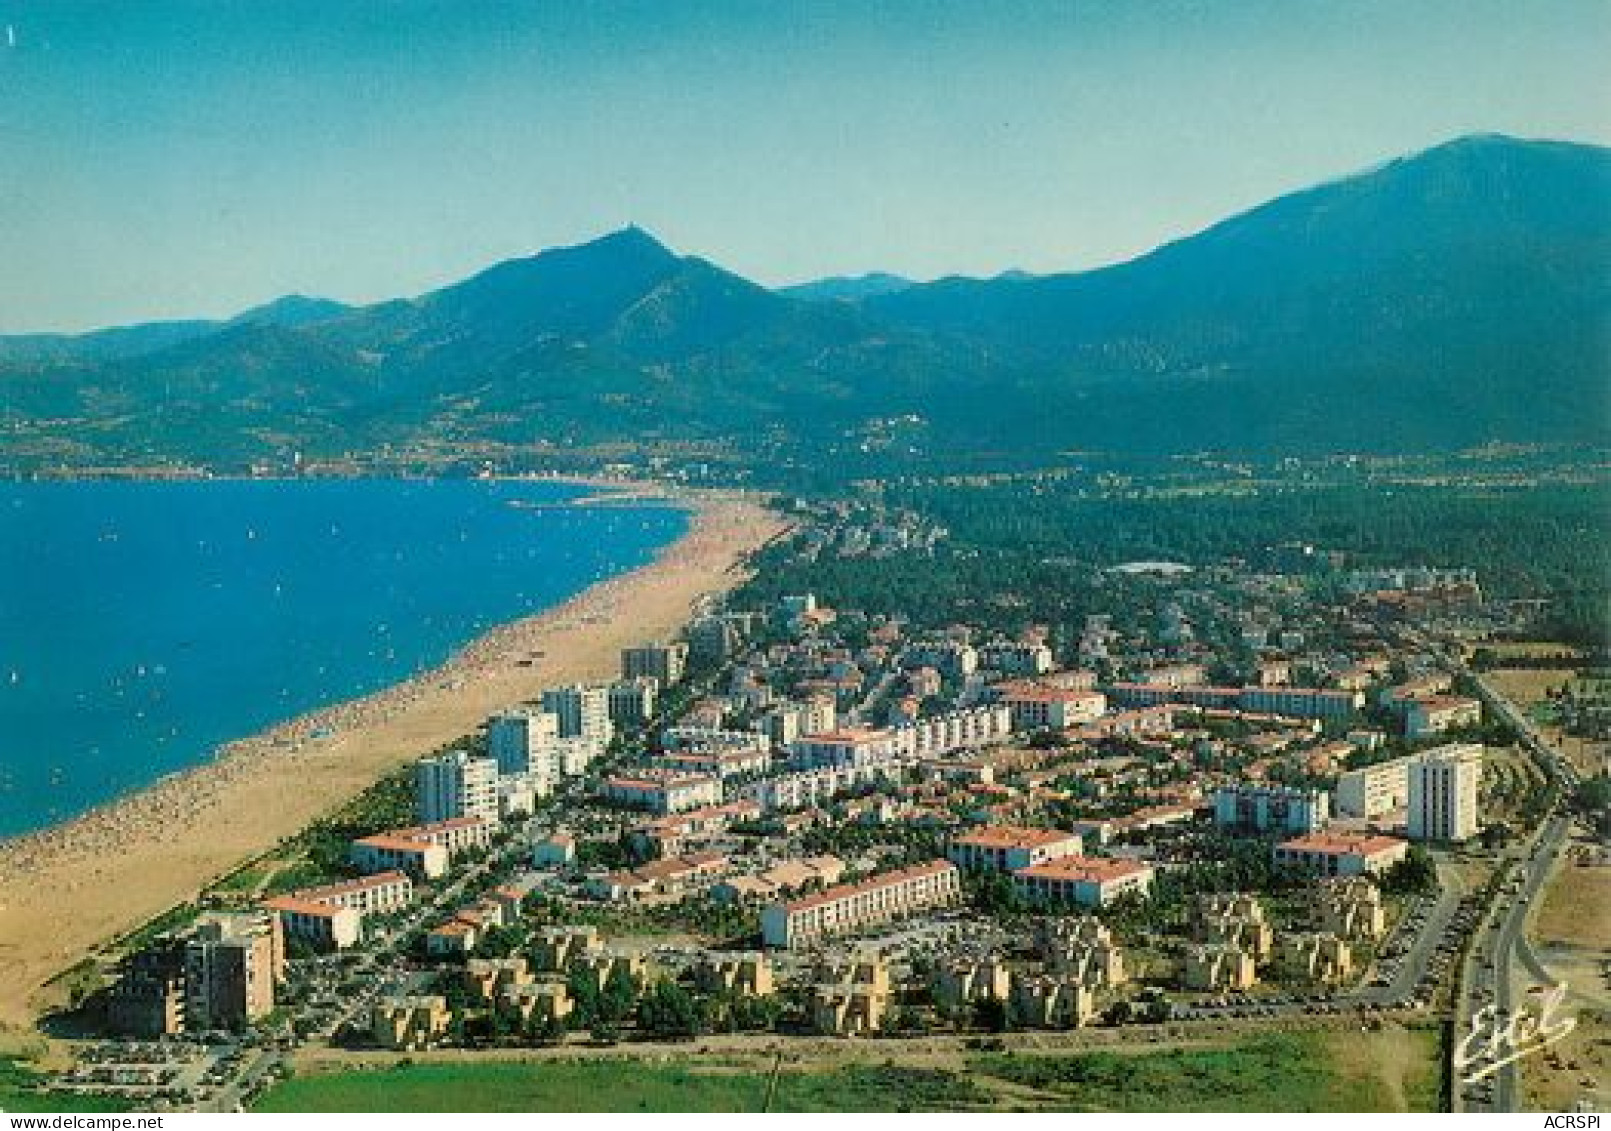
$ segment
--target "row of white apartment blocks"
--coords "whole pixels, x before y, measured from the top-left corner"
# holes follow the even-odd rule
[[[768,811],[816,807],[843,793],[877,782],[896,779],[916,762],[1003,742],[1011,735],[1011,715],[1001,705],[987,705],[920,719],[892,728],[836,731],[799,739],[789,745],[788,768],[741,785],[737,796],[756,802]]]
[[[580,775],[607,750],[615,734],[611,687],[579,684],[545,689],[539,706],[522,707],[494,714],[487,722],[487,757],[478,757],[463,751],[451,751],[420,761],[415,778],[420,819],[427,822],[465,816],[495,817],[531,810],[536,799],[550,795],[562,780]],[[631,689],[648,697],[648,710],[652,715],[654,684],[646,679]]]
[[[662,764],[688,772],[712,775],[722,778],[759,774],[769,769],[772,761],[772,739],[762,732],[693,726],[672,726],[661,732]]]
[[[791,763],[798,768],[858,768],[942,757],[955,752],[998,744],[1009,740],[1013,731],[1012,711],[1004,704],[986,704],[905,722],[889,729],[847,729],[802,738],[789,745]]]
[[[1212,709],[1231,710],[1318,720],[1342,720],[1357,714],[1365,705],[1365,693],[1355,690],[1281,687],[1231,687],[1175,686],[1164,683],[1113,683],[1105,689],[1110,700],[1119,706],[1134,707],[1171,703]]]
[[[959,640],[914,642],[901,653],[900,666],[905,669],[932,668],[946,676],[961,680],[981,670],[1014,676],[1040,676],[1052,672],[1056,668],[1055,658],[1051,648],[1041,641],[993,641],[978,648]]]

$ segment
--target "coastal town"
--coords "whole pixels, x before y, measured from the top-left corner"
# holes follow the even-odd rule
[[[1521,612],[1485,596],[1474,568],[1339,569],[1306,546],[1263,567],[1137,562],[1122,566],[1127,604],[1087,615],[1067,634],[995,613],[948,625],[839,606],[824,592],[761,598],[752,586],[701,595],[681,631],[620,648],[615,679],[559,683],[492,711],[472,733],[393,773],[328,820],[242,866],[77,971],[74,999],[57,1020],[82,1051],[52,1086],[181,1110],[242,1109],[303,1062],[487,1050],[627,1050],[708,1039],[887,1042],[1042,1033],[1120,1043],[1306,1025],[1467,1032],[1522,1011],[1539,960],[1512,918],[1564,871],[1605,868],[1606,847],[1572,801],[1582,780],[1604,772],[1604,743],[1563,755],[1485,674],[1482,661]],[[800,521],[784,538],[788,554],[923,558],[945,532],[908,521],[824,511]],[[1522,1070],[1493,1050],[1445,1082],[1455,1110],[1512,1110]],[[1577,1097],[1603,1095],[1605,1076],[1560,1059],[1548,1066]],[[1607,993],[1605,970],[1578,991],[1590,1003]]]

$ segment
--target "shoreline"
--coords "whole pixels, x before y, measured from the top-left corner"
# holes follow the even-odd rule
[[[490,712],[533,697],[548,684],[612,676],[619,648],[644,638],[669,635],[684,624],[701,600],[742,582],[744,558],[786,528],[787,522],[746,493],[669,491],[655,485],[661,500],[691,511],[689,530],[643,566],[597,583],[549,610],[498,626],[471,640],[436,668],[364,696],[321,707],[220,747],[212,760],[175,773],[56,825],[0,841],[0,1031],[31,1024],[34,994],[49,980],[117,935],[196,895],[206,883],[297,832],[395,768],[473,731]]]

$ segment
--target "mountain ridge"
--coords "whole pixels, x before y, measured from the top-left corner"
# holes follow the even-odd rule
[[[223,323],[178,322],[64,337],[0,338],[0,411],[12,425],[12,467],[160,458],[222,463],[385,448],[522,451],[695,446],[729,459],[842,468],[910,459],[967,461],[995,450],[1050,454],[1073,446],[1142,451],[1448,448],[1494,441],[1603,441],[1611,318],[1611,149],[1489,136],[1464,138],[1276,198],[1122,263],[1078,273],[919,282],[878,275],[770,290],[697,256],[679,254],[636,226],[496,265],[417,297],[353,306],[289,295]],[[52,432],[50,420],[81,421],[70,443]],[[894,437],[883,420],[914,420]]]

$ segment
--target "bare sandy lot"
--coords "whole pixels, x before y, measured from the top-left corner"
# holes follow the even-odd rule
[[[492,711],[535,697],[545,685],[613,675],[621,646],[674,633],[702,597],[728,589],[743,579],[744,557],[784,529],[784,522],[750,498],[707,493],[687,499],[695,514],[689,533],[647,567],[596,586],[547,614],[499,628],[476,641],[443,667],[375,695],[326,709],[231,746],[212,762],[42,833],[0,843],[0,1045],[27,1032],[39,987],[106,940],[195,895],[208,881],[268,849],[373,783],[386,772],[470,732]]]

